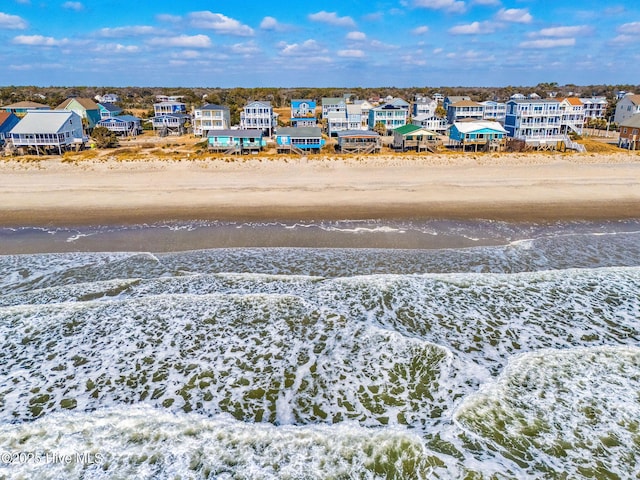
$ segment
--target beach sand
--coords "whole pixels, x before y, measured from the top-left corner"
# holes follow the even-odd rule
[[[256,156],[198,159],[185,157],[180,160],[141,158],[123,162],[104,154],[91,160],[55,157],[31,161],[19,158],[0,160],[0,226],[128,224],[176,220],[293,220],[397,218],[477,218],[519,221],[640,218],[640,157],[636,152],[615,154],[505,154],[373,155],[369,156],[311,155],[306,157]]]

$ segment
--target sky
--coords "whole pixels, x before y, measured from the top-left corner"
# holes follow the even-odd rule
[[[640,2],[589,0],[475,0],[303,1],[179,0],[0,0],[0,85],[72,86],[247,87],[345,87],[532,86],[544,82],[579,84],[640,84]]]

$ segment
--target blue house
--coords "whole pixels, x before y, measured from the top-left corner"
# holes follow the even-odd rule
[[[276,140],[278,153],[285,153],[292,152],[296,153],[313,152],[319,152],[325,144],[325,140],[323,139],[320,127],[286,127],[279,128],[276,134]]]
[[[314,127],[317,125],[316,110],[316,102],[312,100],[291,100],[291,115],[290,122],[292,127]]]
[[[121,115],[103,119],[96,125],[104,127],[117,134],[128,136],[135,136],[142,133],[141,120],[135,116],[127,115]]]
[[[99,110],[101,119],[105,119],[109,118],[114,117],[122,113],[122,108],[119,107],[112,103],[98,103]]]
[[[489,149],[496,149],[502,146],[507,136],[507,132],[503,126],[498,122],[485,120],[479,120],[477,121],[465,121],[455,122],[449,130],[449,136],[451,144],[465,148],[469,146],[475,147],[476,152],[478,150],[478,146],[485,147]]]
[[[4,145],[6,138],[9,138],[9,133],[15,125],[17,125],[20,120],[18,116],[13,113],[4,111],[0,113],[0,145]]]
[[[209,131],[208,144],[209,150],[216,151],[220,151],[232,154],[241,154],[245,153],[258,152],[264,147],[266,147],[266,140],[264,137],[264,132],[260,129],[240,129],[238,130],[215,130]]]

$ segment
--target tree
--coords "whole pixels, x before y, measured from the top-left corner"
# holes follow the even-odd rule
[[[381,122],[377,122],[374,126],[373,130],[379,134],[380,135],[386,135],[386,126]]]
[[[92,138],[98,148],[111,148],[119,146],[119,141],[117,135],[106,128],[107,127],[97,126],[92,133]]]

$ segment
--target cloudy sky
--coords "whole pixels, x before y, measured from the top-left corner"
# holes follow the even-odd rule
[[[585,84],[640,84],[640,2],[591,0],[540,1],[534,0],[351,0],[315,2],[290,1],[178,0],[4,0],[0,1],[1,85],[179,86],[192,87],[272,87],[481,86],[532,85],[542,82]]]

